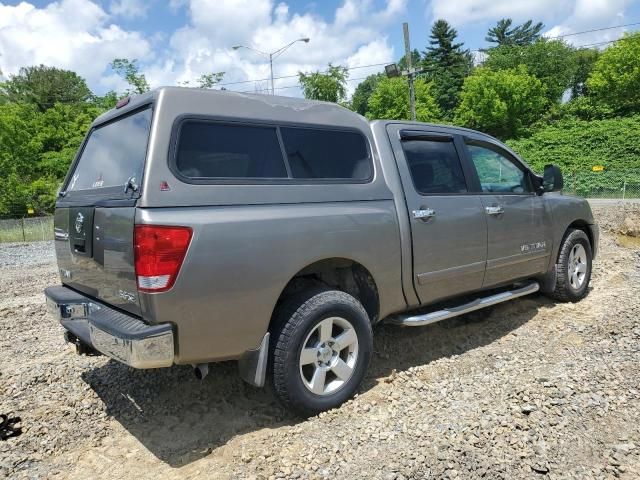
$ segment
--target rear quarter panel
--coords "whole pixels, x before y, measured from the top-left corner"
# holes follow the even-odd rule
[[[330,258],[347,258],[361,263],[373,276],[379,292],[382,318],[389,313],[403,309],[406,305],[402,291],[400,238],[395,206],[392,200],[236,206],[217,206],[182,208],[138,208],[136,223],[172,225],[186,225],[193,228],[193,238],[176,283],[170,291],[157,294],[141,294],[142,314],[155,322],[173,322],[177,332],[176,363],[184,364],[237,358],[246,350],[256,348],[267,330],[276,302],[289,280],[305,267],[319,260]]]

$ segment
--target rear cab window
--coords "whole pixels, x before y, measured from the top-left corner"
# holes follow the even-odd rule
[[[409,139],[402,140],[402,146],[412,179],[416,191],[422,195],[453,194],[463,194],[468,191],[460,159],[452,138],[428,139]]]
[[[178,177],[189,183],[215,183],[219,181],[241,184],[245,181],[280,182],[315,181],[357,183],[370,181],[373,176],[373,162],[365,137],[360,132],[317,127],[310,128],[273,125],[235,124],[203,119],[186,119],[179,124],[172,168]]]
[[[121,197],[127,196],[124,188],[130,181],[130,185],[140,185],[143,173],[151,125],[152,109],[148,107],[138,111],[116,119],[91,130],[85,143],[75,167],[66,185],[66,192],[101,194],[102,193],[111,195],[119,192]]]
[[[325,179],[367,181],[372,177],[372,164],[364,138],[360,133],[344,131],[283,127],[281,129],[284,146],[293,178],[300,179]]]

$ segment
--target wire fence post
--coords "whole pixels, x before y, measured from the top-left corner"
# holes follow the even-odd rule
[[[626,186],[627,182],[626,179],[624,179],[622,191],[622,200],[626,199],[625,198],[626,190]]]
[[[21,220],[22,233],[23,237],[23,242],[26,242],[26,238],[24,222],[24,217],[22,217]]]

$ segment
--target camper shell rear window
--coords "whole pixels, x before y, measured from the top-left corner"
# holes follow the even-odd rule
[[[147,107],[94,128],[89,133],[73,171],[68,180],[66,187],[67,192],[121,190],[124,196],[124,187],[129,181],[136,185],[140,185],[145,163],[153,110]]]

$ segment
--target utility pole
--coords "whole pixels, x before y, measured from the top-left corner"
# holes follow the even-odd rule
[[[414,71],[412,67],[412,56],[410,47],[409,28],[408,23],[403,23],[403,28],[405,51],[405,56],[407,67],[408,73],[409,93],[410,105],[411,117],[412,121],[416,121],[415,97],[414,84]]]

